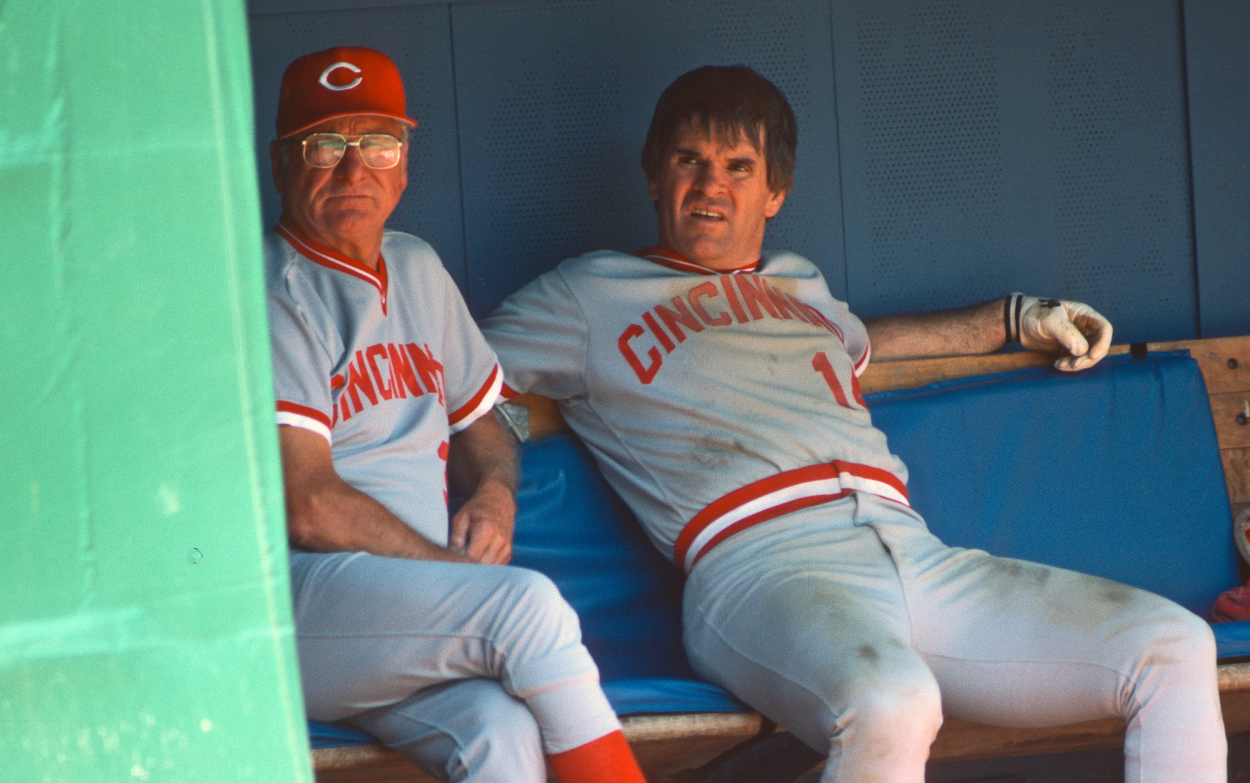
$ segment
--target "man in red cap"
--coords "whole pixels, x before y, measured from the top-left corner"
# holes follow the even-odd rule
[[[407,134],[417,123],[406,115],[403,85],[395,65],[382,53],[363,48],[336,48],[300,57],[284,73],[271,158],[284,211],[265,248],[274,375],[287,511],[292,589],[306,711],[313,719],[349,722],[371,733],[436,776],[449,781],[546,781],[544,754],[562,783],[644,780],[599,685],[597,668],[580,640],[577,617],[550,581],[535,572],[503,565],[510,560],[516,475],[513,445],[490,413],[502,386],[499,366],[430,245],[384,226],[407,185]],[[453,517],[447,510],[448,484],[467,499]]]

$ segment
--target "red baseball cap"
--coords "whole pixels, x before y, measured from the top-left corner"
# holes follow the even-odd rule
[[[277,137],[281,139],[333,118],[361,114],[390,117],[415,128],[417,122],[406,116],[404,87],[398,69],[388,56],[378,51],[362,47],[337,47],[299,57],[288,66],[282,78],[276,122]]]

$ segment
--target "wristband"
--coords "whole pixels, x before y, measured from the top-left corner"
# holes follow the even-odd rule
[[[1020,336],[1020,323],[1022,312],[1023,294],[1015,293],[1006,298],[1004,304],[1004,326],[1005,338],[1007,343],[1019,342]]]

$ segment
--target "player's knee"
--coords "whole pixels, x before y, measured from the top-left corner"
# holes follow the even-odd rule
[[[936,681],[926,669],[908,669],[867,678],[855,686],[848,700],[847,709],[839,722],[839,729],[847,739],[877,743],[880,748],[894,744],[911,747],[918,743],[927,748],[934,738],[942,722],[941,697]]]
[[[1213,668],[1216,656],[1216,646],[1213,633],[1208,623],[1182,607],[1176,606],[1168,618],[1163,630],[1148,651],[1146,663],[1150,665],[1176,665],[1187,668],[1192,667]]]
[[[527,701],[542,693],[575,691],[583,688],[598,687],[598,669],[581,641],[580,625],[577,614],[564,599],[553,582],[541,573],[520,569],[510,569],[508,605],[490,636],[495,654],[493,672],[507,691]]]
[[[942,721],[941,702],[936,681],[925,667],[923,672],[903,670],[900,676],[869,676],[857,683],[844,700],[845,710],[829,730],[826,778],[834,780],[918,780]]]

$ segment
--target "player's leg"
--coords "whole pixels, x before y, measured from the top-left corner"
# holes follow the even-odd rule
[[[898,581],[893,565],[872,530],[860,528],[806,530],[823,524],[817,516],[806,526],[797,514],[786,518],[736,536],[732,548],[712,550],[695,568],[686,586],[685,635],[691,662],[701,674],[731,691],[828,757],[822,780],[829,783],[922,783],[928,749],[942,721],[937,685],[920,657],[910,648]]]
[[[913,625],[913,645],[923,655],[940,683],[947,715],[998,725],[1045,726],[1116,716],[1126,718],[1126,780],[1130,783],[1162,783],[1181,780],[1197,783],[1224,783],[1226,746],[1218,698],[1214,645],[1210,629],[1200,618],[1157,595],[1094,577],[1031,563],[992,557],[983,552],[947,548],[925,532],[884,527],[880,530],[905,575]]]
[[[539,573],[518,568],[401,560],[358,554],[313,555],[295,552],[291,559],[297,639],[307,710],[314,719],[335,720],[398,702],[427,687],[452,680],[480,677],[498,680],[504,691],[523,700],[541,729],[544,750],[553,756],[580,748],[579,757],[610,755],[624,776],[637,768],[623,743],[602,738],[619,734],[619,722],[599,687],[597,668],[581,641],[578,619],[551,581]],[[570,772],[564,776],[565,783],[576,783]]]
[[[547,779],[539,727],[525,703],[503,691],[497,680],[479,678],[451,682],[425,689],[395,704],[357,714],[349,722],[376,737],[389,747],[403,754],[434,777],[454,783],[495,783],[499,781],[542,783]]]

